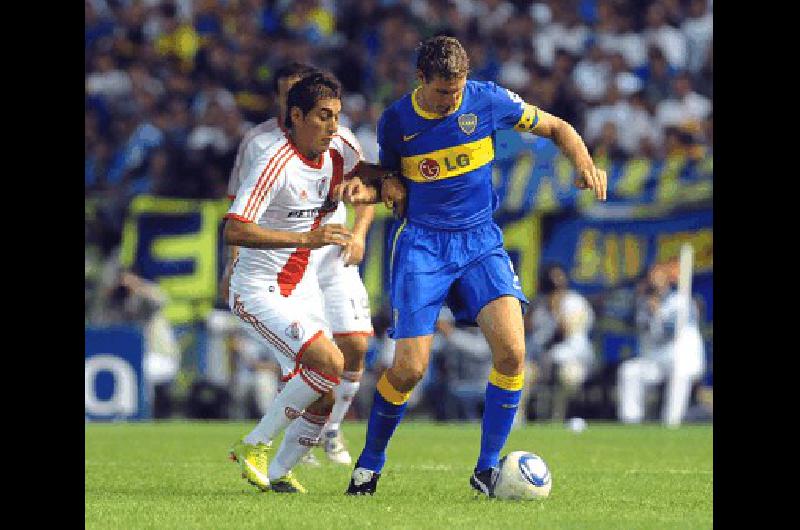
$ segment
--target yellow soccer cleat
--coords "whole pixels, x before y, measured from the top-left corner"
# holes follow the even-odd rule
[[[260,442],[256,444],[249,444],[241,440],[231,447],[229,458],[233,461],[239,463],[242,471],[242,477],[262,491],[267,491],[271,488],[267,470],[268,466],[268,453],[272,444],[268,445]]]
[[[290,470],[287,474],[282,477],[271,482],[271,490],[277,493],[300,493],[304,494],[308,492],[293,475]]]

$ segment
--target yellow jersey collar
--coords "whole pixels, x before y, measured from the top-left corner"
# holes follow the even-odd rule
[[[417,94],[421,87],[421,86],[413,90],[411,97],[412,105],[416,113],[421,117],[425,119],[440,119],[445,117],[458,111],[463,99],[463,90],[459,95],[457,103],[454,109],[447,114],[441,115],[423,110],[419,105],[417,101]]]

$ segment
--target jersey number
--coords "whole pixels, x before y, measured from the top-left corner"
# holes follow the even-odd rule
[[[360,300],[360,303],[357,303],[352,297],[350,300],[354,313],[356,320],[363,319],[367,319],[371,318],[368,298],[365,297]]]

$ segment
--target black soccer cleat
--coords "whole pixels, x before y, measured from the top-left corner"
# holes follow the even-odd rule
[[[494,498],[494,489],[499,473],[499,467],[492,467],[478,473],[475,469],[470,479],[470,484],[474,489],[490,498]]]
[[[344,493],[347,495],[374,495],[377,485],[378,480],[382,474],[362,467],[356,467],[353,472],[347,491]]]

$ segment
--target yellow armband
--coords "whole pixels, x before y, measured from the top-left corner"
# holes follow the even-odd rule
[[[525,102],[524,105],[523,112],[518,122],[513,129],[523,132],[531,132],[536,126],[538,124],[539,118],[538,108]]]

